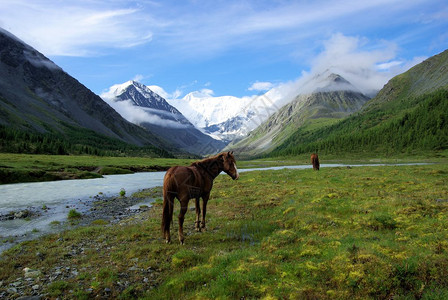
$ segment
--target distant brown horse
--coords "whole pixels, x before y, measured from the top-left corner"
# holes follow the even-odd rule
[[[317,154],[313,153],[311,156],[311,162],[313,166],[314,171],[315,170],[319,170],[320,166],[318,156]]]
[[[181,206],[179,216],[179,240],[182,245],[184,241],[183,226],[185,214],[188,208],[188,203],[190,199],[195,198],[196,214],[196,218],[195,227],[197,231],[201,231],[201,229],[205,229],[205,224],[206,208],[212,187],[214,179],[223,171],[235,180],[239,178],[236,162],[232,152],[222,153],[212,157],[192,163],[189,167],[180,166],[176,166],[169,169],[165,174],[163,188],[163,204],[162,229],[166,242],[170,243],[171,239],[170,234],[170,226],[173,216],[174,199],[177,198]],[[201,196],[203,201],[202,220],[200,220],[201,209],[200,202]]]

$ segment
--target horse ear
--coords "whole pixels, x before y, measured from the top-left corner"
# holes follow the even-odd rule
[[[228,153],[229,155],[233,155],[233,151],[229,151]]]

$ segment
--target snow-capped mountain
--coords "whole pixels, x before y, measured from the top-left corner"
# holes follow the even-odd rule
[[[238,135],[242,128],[242,126],[247,119],[247,107],[252,98],[239,98],[231,96],[215,97],[203,93],[193,92],[180,99],[170,100],[170,104],[174,106],[185,115],[187,119],[191,121],[196,127],[213,137],[227,142],[234,139],[234,135]],[[238,125],[234,124],[234,120],[239,120]]]
[[[118,84],[113,86],[106,92],[100,96],[122,115],[126,119],[145,128],[152,133],[169,142],[174,146],[191,153],[203,155],[216,153],[226,145],[224,142],[215,139],[197,129],[181,112],[171,105],[162,97],[143,84],[135,81],[129,81],[122,84]]]
[[[133,80],[120,84],[114,85],[105,93],[101,94],[101,97],[118,111],[132,122],[139,124],[142,123],[151,123],[161,125],[168,127],[172,127],[193,126],[176,108],[172,106],[162,97],[143,84]],[[139,109],[141,113],[136,113]]]
[[[311,75],[302,77],[300,80],[283,84],[276,87],[263,94],[254,96],[239,98],[231,96],[214,97],[211,91],[207,90],[187,94],[184,98],[169,100],[170,104],[182,112],[187,119],[204,132],[214,137],[222,140],[228,142],[243,138],[250,132],[267,120],[271,115],[277,112],[280,108],[294,100],[299,95],[306,95],[320,92],[343,91],[349,91],[360,92],[357,88],[341,76],[330,71],[329,69],[324,72],[314,76]]]
[[[211,93],[195,92],[187,94],[184,98],[180,99],[169,100],[169,103],[175,107],[185,115],[193,124],[204,132],[214,137],[222,140],[228,142],[245,136],[259,125],[279,108],[278,104],[286,99],[285,95],[275,90],[271,90],[265,94],[240,98],[231,96],[214,97]]]
[[[193,92],[188,94],[182,99],[169,100],[169,103],[175,107],[184,114],[186,118],[190,120],[196,127],[203,128],[224,122],[238,115],[243,108],[247,100],[231,96],[214,97],[210,94],[202,92]]]

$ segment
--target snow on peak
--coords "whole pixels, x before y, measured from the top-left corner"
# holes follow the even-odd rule
[[[127,81],[127,82],[120,84],[116,84],[110,87],[108,91],[104,91],[100,96],[104,99],[113,99],[124,92],[132,83],[132,81]]]
[[[285,95],[279,91],[274,89],[264,94],[244,97],[224,96],[214,97],[212,91],[207,89],[187,94],[183,99],[173,99],[168,101],[171,105],[175,107],[192,123],[198,128],[202,128],[207,134],[227,140],[237,137],[242,137],[259,125],[280,107],[280,102],[284,100]]]
[[[146,86],[145,85],[133,80],[131,80],[121,84],[116,84],[110,87],[108,91],[103,92],[101,95],[102,98],[112,99],[117,97],[124,93],[132,86],[136,88],[142,95],[148,94],[152,95],[155,94],[153,91]]]
[[[188,94],[181,99],[168,100],[170,104],[178,109],[188,119],[197,127],[202,128],[212,125],[221,123],[238,115],[244,111],[244,108],[250,99],[249,97],[243,98],[239,98],[232,96],[227,96],[213,97],[213,94],[207,91],[202,91],[198,92],[193,92]]]
[[[137,124],[148,123],[166,127],[171,127],[182,128],[192,126],[185,117],[174,107],[168,104],[166,100],[143,84],[133,80],[111,86],[108,90],[102,93],[100,97],[111,106],[126,119],[131,122]]]

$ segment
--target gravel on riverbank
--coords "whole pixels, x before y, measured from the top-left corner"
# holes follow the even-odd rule
[[[95,224],[115,226],[122,224],[127,224],[135,222],[142,222],[147,219],[147,214],[151,207],[151,203],[161,196],[161,188],[158,187],[150,189],[142,190],[128,197],[124,196],[107,197],[100,195],[95,196],[89,205],[90,209],[82,213],[79,218],[72,219],[68,219],[64,224],[60,224],[61,231],[73,229],[77,227]],[[48,287],[77,277],[87,270],[71,265],[55,265],[51,270],[44,273],[40,270],[23,267],[23,276],[16,278],[14,282],[8,282],[0,281],[0,299],[19,299],[24,297],[27,299],[47,299],[48,297],[44,291],[48,291]],[[70,249],[66,249],[66,255],[67,260],[81,256],[90,251],[103,251],[106,246],[87,239],[81,243],[70,246]],[[137,268],[128,271],[141,273],[148,281],[152,278],[157,276],[157,270],[149,269],[141,269]],[[38,214],[31,208],[23,212],[8,213],[7,217],[21,217],[32,218]],[[124,289],[128,287],[130,283],[126,280],[127,274],[121,274],[123,278],[118,281]],[[36,260],[45,260],[45,254],[38,252],[34,255]],[[108,291],[104,290],[104,297],[107,297]],[[88,289],[85,293],[89,293]]]

